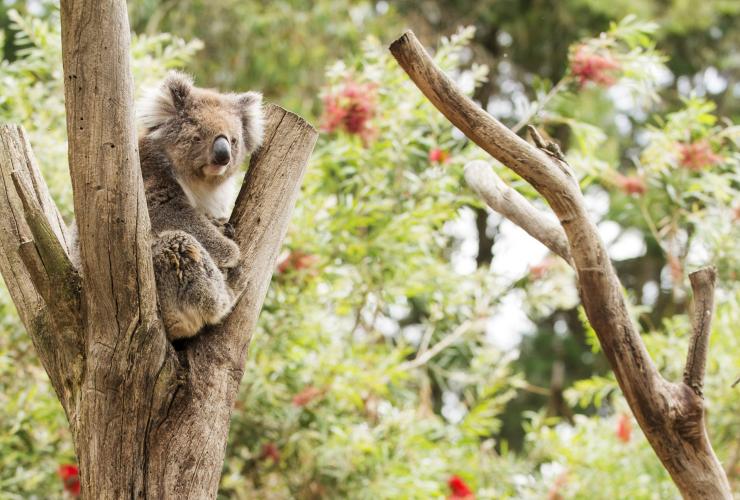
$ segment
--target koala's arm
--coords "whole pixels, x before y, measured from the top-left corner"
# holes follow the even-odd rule
[[[235,235],[235,229],[233,225],[229,221],[227,218],[219,218],[209,217],[210,222],[217,228],[219,232],[228,238],[233,240]]]
[[[220,268],[233,268],[238,262],[240,255],[239,247],[226,234],[228,228],[215,225],[212,219],[198,212],[191,206],[185,202],[178,201],[157,207],[156,214],[152,216],[152,226],[155,232],[159,233],[166,230],[180,230],[190,234],[197,239],[210,255],[215,263]]]
[[[152,249],[159,307],[169,340],[195,336],[206,324],[217,324],[226,316],[233,306],[234,298],[230,288],[226,284],[224,274],[218,268],[203,246],[189,233],[175,230],[160,232],[153,245]]]

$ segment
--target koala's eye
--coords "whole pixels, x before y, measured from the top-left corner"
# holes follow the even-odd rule
[[[237,144],[237,140],[236,138],[232,138],[231,141],[232,146],[234,146],[234,148]]]
[[[196,143],[200,143],[202,140],[203,139],[199,136],[198,135],[194,136],[192,140]]]

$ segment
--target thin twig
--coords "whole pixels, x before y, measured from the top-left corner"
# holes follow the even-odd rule
[[[513,132],[517,133],[533,119],[537,115],[543,110],[545,106],[560,90],[564,85],[571,80],[566,76],[559,81],[556,85],[554,85],[542,99],[537,101],[535,106],[511,128]]]
[[[451,334],[447,336],[423,353],[412,360],[402,363],[399,367],[400,370],[410,370],[422,366],[428,362],[434,357],[459,339],[471,330],[480,322],[478,321],[467,320],[458,326]]]
[[[425,332],[419,345],[419,348],[417,354],[417,358],[421,356],[429,349],[429,345],[431,341],[431,338],[434,332],[434,328],[428,324]]]

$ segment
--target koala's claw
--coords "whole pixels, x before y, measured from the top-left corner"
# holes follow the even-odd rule
[[[229,222],[225,222],[222,226],[222,230],[224,235],[228,238],[233,240],[235,235],[235,230],[234,226],[230,223]]]

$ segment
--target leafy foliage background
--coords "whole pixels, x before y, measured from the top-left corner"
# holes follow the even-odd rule
[[[721,279],[705,389],[711,439],[737,490],[740,479],[740,399],[730,385],[740,374],[739,204],[737,97],[738,60],[732,24],[740,14],[733,2],[707,1],[689,16],[685,2],[595,2],[574,0],[524,9],[524,2],[459,2],[358,2],[343,0],[257,2],[129,1],[133,30],[132,61],[138,91],[155,83],[171,68],[193,71],[199,84],[227,89],[261,89],[269,99],[304,114],[323,128],[254,339],[232,425],[220,494],[224,498],[441,498],[449,495],[448,478],[459,475],[480,498],[678,498],[678,493],[629,414],[593,335],[579,311],[572,272],[549,257],[530,265],[510,267],[525,240],[510,224],[487,212],[464,186],[461,168],[471,159],[487,159],[428,104],[388,54],[386,44],[409,23],[434,50],[436,61],[489,110],[512,127],[526,117],[561,142],[586,191],[604,235],[616,256],[615,263],[651,354],[667,378],[680,379],[690,329],[687,272],[706,263],[717,264]],[[50,498],[64,495],[57,466],[76,461],[63,414],[3,286],[0,290],[0,498]],[[7,2],[0,5],[4,53],[0,68],[0,119],[25,125],[53,195],[66,218],[73,213],[67,168],[58,12],[55,2]],[[613,85],[582,84],[574,61],[583,47],[616,63]],[[495,320],[518,308],[532,322],[522,328]],[[531,198],[534,193],[502,165],[492,165],[500,175]],[[363,122],[363,134],[353,133],[346,116],[333,116],[329,102]],[[423,363],[417,362],[452,334],[456,340]]]

